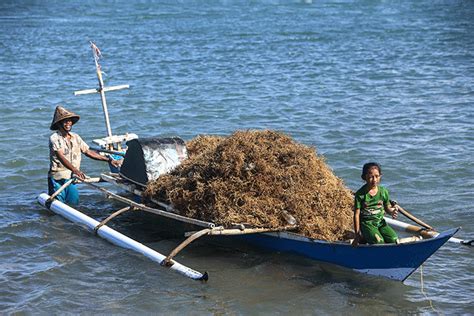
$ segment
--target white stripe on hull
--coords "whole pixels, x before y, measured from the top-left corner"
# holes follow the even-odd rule
[[[353,269],[353,270],[358,272],[367,274],[372,275],[385,277],[390,279],[399,281],[403,281],[414,272],[415,268],[394,268],[390,269]]]

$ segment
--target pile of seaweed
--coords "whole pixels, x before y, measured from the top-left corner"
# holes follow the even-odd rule
[[[295,142],[289,136],[274,131],[264,130],[262,131],[238,131],[228,137],[206,136],[199,136],[187,143],[189,158],[169,174],[161,176],[156,180],[149,183],[145,192],[145,197],[169,202],[181,215],[212,222],[229,228],[237,224],[244,224],[254,227],[276,228],[289,225],[284,215],[285,211],[296,219],[298,226],[297,232],[309,237],[332,241],[346,239],[352,230],[352,208],[353,198],[350,190],[346,188],[342,180],[335,176],[322,156],[317,155],[315,149]]]

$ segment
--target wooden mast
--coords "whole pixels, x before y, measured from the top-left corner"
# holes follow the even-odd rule
[[[105,93],[107,91],[111,91],[124,89],[129,88],[129,85],[122,85],[109,87],[105,87],[104,85],[101,68],[99,62],[100,56],[101,58],[101,53],[98,47],[91,41],[90,43],[93,54],[99,86],[99,88],[95,89],[91,89],[76,91],[75,90],[74,95],[78,95],[95,93],[99,93],[101,97],[101,101],[103,110],[105,123],[107,132],[107,137],[110,138],[112,137],[112,132],[110,122]],[[113,143],[108,145],[107,149],[112,150],[113,148]]]

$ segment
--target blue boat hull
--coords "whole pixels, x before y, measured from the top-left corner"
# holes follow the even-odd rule
[[[402,281],[406,279],[426,260],[454,235],[459,229],[454,228],[441,233],[435,238],[403,244],[361,245],[354,247],[347,243],[334,242],[334,243],[316,240],[289,233],[274,233],[245,235],[240,237],[249,243],[264,248],[283,252],[294,253],[309,258],[320,261],[334,264],[360,272],[372,275],[385,277],[393,280]]]
[[[371,275],[380,276],[394,280],[403,281],[407,278],[425,261],[455,234],[460,228],[455,228],[446,231],[433,238],[423,240],[410,243],[373,245],[361,245],[353,248],[349,243],[339,242],[328,242],[309,238],[292,233],[284,232],[241,235],[229,237],[233,240],[244,241],[248,243],[265,249],[296,254],[315,260],[333,264]],[[129,185],[117,182],[109,177],[105,177],[105,179],[135,194],[134,187]]]

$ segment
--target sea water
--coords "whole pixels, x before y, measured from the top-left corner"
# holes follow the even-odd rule
[[[1,1],[0,5],[0,313],[55,314],[322,314],[473,314],[474,249],[447,243],[403,284],[363,275],[286,254],[195,244],[185,249],[176,259],[192,268],[210,273],[210,281],[204,284],[189,280],[129,251],[114,246],[37,205],[36,197],[47,189],[49,127],[55,106],[61,104],[82,116],[74,128],[89,144],[106,133],[99,95],[73,96],[74,91],[98,87],[89,41],[94,41],[101,50],[105,85],[129,84],[131,89],[107,93],[112,131],[118,134],[132,131],[142,137],[179,136],[188,140],[200,135],[227,135],[241,129],[274,129],[288,134],[297,141],[313,147],[353,191],[363,185],[360,174],[363,163],[377,160],[383,167],[383,183],[400,205],[439,230],[462,226],[458,238],[473,239],[474,165],[474,2],[468,1],[133,1]],[[183,239],[169,237],[157,230],[161,219],[129,213],[110,224],[118,230],[166,254]],[[80,209],[100,220],[123,205],[105,200],[98,192],[82,187]],[[93,177],[106,170],[106,165],[84,158],[82,170]]]

